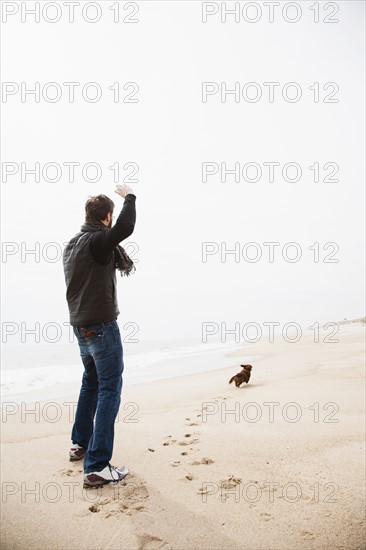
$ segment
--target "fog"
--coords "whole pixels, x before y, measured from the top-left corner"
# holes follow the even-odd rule
[[[339,2],[338,23],[323,23],[326,12],[322,10],[317,24],[307,2],[301,2],[302,16],[295,24],[284,21],[280,10],[272,24],[261,1],[262,18],[254,24],[228,16],[224,24],[219,12],[202,21],[204,6],[199,2],[152,2],[138,2],[137,23],[115,23],[104,2],[102,18],[94,24],[83,21],[76,9],[74,23],[69,23],[65,12],[57,23],[20,21],[20,14],[9,16],[2,33],[2,261],[2,318],[3,340],[8,345],[19,344],[23,336],[31,346],[36,338],[25,332],[39,322],[41,343],[50,342],[54,333],[41,331],[50,322],[62,328],[60,343],[67,341],[68,312],[61,255],[64,245],[79,229],[84,220],[84,205],[89,195],[103,193],[113,199],[117,216],[124,202],[114,191],[116,183],[128,182],[136,195],[137,220],[134,234],[121,244],[136,262],[136,272],[128,279],[117,274],[120,326],[126,336],[132,326],[138,327],[138,340],[201,338],[203,323],[211,323],[222,337],[222,322],[227,329],[252,323],[297,323],[303,326],[363,316],[364,246],[364,2]],[[24,90],[39,87],[39,103],[32,94],[20,93]],[[75,102],[69,102],[70,86],[63,83],[74,82]],[[100,101],[84,100],[82,92],[90,99],[101,89]],[[70,181],[70,163],[75,163],[74,181]],[[268,163],[276,163],[272,182]],[[29,171],[39,169],[39,180]],[[98,87],[84,87],[89,82],[98,83]],[[119,82],[119,102],[115,102],[117,86]],[[49,100],[62,90],[58,101]],[[221,4],[211,3],[213,12]],[[300,89],[301,99],[293,101]]]

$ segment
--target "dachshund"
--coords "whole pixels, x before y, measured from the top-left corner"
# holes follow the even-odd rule
[[[240,387],[240,386],[243,382],[248,383],[251,375],[252,366],[250,365],[239,365],[241,366],[243,370],[235,375],[230,379],[229,384],[231,384],[234,380],[236,387]]]

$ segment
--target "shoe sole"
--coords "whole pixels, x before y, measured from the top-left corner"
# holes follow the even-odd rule
[[[80,456],[69,456],[69,461],[76,461],[80,460],[84,458],[86,453],[84,453]]]
[[[83,486],[84,489],[96,489],[105,485],[115,485],[120,482],[116,481],[109,481],[105,480],[101,482],[97,482],[93,484],[88,483],[84,481]]]

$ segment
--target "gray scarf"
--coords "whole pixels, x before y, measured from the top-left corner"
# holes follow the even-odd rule
[[[128,276],[136,270],[135,265],[122,246],[118,245],[114,248],[115,268],[119,270],[121,275]],[[103,224],[103,222],[92,222],[86,221],[81,227],[81,232],[100,231],[104,231],[110,229]]]

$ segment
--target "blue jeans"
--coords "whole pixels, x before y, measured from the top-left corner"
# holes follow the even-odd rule
[[[123,364],[123,351],[120,331],[116,320],[72,328],[77,338],[84,369],[79,397],[71,437],[73,444],[78,444],[87,449],[84,461],[84,472],[100,471],[107,466],[112,456],[114,439],[114,426],[121,400]]]

